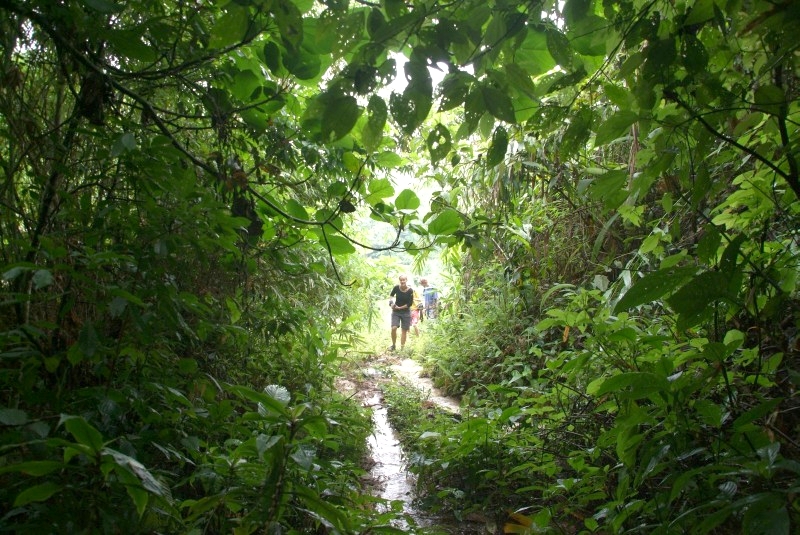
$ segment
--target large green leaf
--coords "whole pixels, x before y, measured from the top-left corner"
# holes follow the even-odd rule
[[[720,271],[729,277],[733,277],[737,271],[741,271],[738,267],[742,265],[737,263],[741,247],[747,238],[745,234],[738,234],[728,245],[723,252],[719,265]]]
[[[634,74],[644,61],[646,56],[640,51],[630,54],[622,64],[619,70],[620,76],[625,79]]]
[[[623,399],[641,399],[658,392],[667,392],[669,389],[669,383],[665,378],[653,373],[643,372],[626,372],[604,379],[597,380],[587,385],[587,393],[598,397],[611,392]]]
[[[384,199],[391,197],[396,193],[389,179],[374,179],[367,183],[367,189],[368,193],[365,197],[366,202],[374,206],[376,204]]]
[[[459,229],[462,219],[458,212],[449,208],[437,214],[433,220],[428,225],[428,232],[433,235],[452,235]]]
[[[415,192],[409,189],[404,189],[397,196],[395,200],[395,205],[397,209],[404,210],[415,210],[419,208],[421,203],[419,198]]]
[[[676,291],[683,283],[697,272],[697,268],[693,266],[685,266],[681,267],[675,267],[665,270],[660,270],[647,274],[633,284],[615,306],[614,311],[618,313],[634,307],[654,301]]]
[[[381,168],[388,169],[400,167],[408,162],[407,160],[397,153],[393,151],[386,150],[376,155],[374,159],[376,164]]]
[[[629,194],[626,188],[626,183],[629,176],[627,171],[623,170],[611,170],[593,179],[589,186],[588,193],[591,199],[603,202],[606,209],[612,210],[618,208],[627,198]]]
[[[720,301],[732,302],[734,298],[729,291],[729,274],[715,271],[707,271],[699,274],[673,294],[667,301],[671,308],[680,315],[679,320],[679,326],[684,329],[696,325],[713,313],[713,305]]]
[[[626,110],[622,110],[609,118],[598,127],[595,140],[595,146],[599,147],[619,138],[629,132],[630,128],[639,118],[638,114],[634,112]]]
[[[95,357],[101,349],[101,342],[97,331],[91,322],[85,323],[80,332],[77,343],[71,346],[68,352],[68,359],[73,364]]]
[[[303,505],[303,509],[313,518],[323,525],[327,526],[334,532],[354,532],[349,519],[340,508],[338,508],[329,500],[322,497],[315,491],[306,487],[297,486],[294,491]]]
[[[268,41],[264,45],[262,53],[265,64],[274,75],[279,76],[285,74],[285,72],[282,61],[282,51],[278,44],[272,41]]]
[[[277,0],[271,4],[270,9],[273,19],[277,24],[281,39],[287,49],[299,48],[303,42],[304,32],[303,20],[301,12],[292,0]]]
[[[710,265],[716,260],[720,243],[722,239],[722,235],[713,224],[707,224],[704,229],[696,248],[696,255],[698,259],[706,264]]]
[[[138,60],[144,62],[153,62],[156,58],[156,48],[144,43],[141,38],[140,32],[133,30],[122,29],[118,30],[112,30],[107,33],[108,39],[115,52],[121,56],[131,59]]]
[[[235,3],[229,3],[226,7],[225,13],[220,17],[211,30],[209,41],[209,48],[223,48],[234,44],[242,40],[247,32],[250,21],[247,9]]]
[[[744,520],[744,531],[750,535],[790,535],[792,522],[789,512],[787,510],[783,493],[776,493],[766,494],[762,494],[764,503],[758,503],[758,506],[751,505],[747,507]]]
[[[765,84],[759,86],[754,95],[756,106],[763,111],[770,114],[778,116],[782,116],[782,109],[787,105],[786,100],[786,96],[783,89],[771,84]]]
[[[258,95],[262,82],[262,77],[258,76],[253,70],[247,69],[236,72],[233,78],[233,82],[230,86],[230,91],[235,97],[244,102],[249,102],[254,96],[261,97]]]
[[[486,109],[496,118],[512,124],[516,122],[516,117],[512,101],[507,93],[496,88],[488,86],[482,86],[481,90]]]
[[[118,477],[120,482],[124,485],[128,494],[131,498],[136,508],[138,514],[141,519],[149,501],[149,493],[143,488],[141,483],[135,475],[127,468],[118,464],[112,468],[114,473]]]
[[[603,56],[606,52],[606,43],[608,39],[609,33],[613,33],[613,28],[611,24],[608,20],[596,15],[587,15],[577,19],[574,24],[570,24],[567,35],[570,41],[571,45],[578,53],[593,56]]]
[[[65,427],[73,436],[78,443],[88,447],[94,452],[99,452],[103,447],[104,443],[102,434],[95,428],[87,422],[84,418],[76,416],[62,415],[61,420]]]
[[[0,410],[0,424],[7,426],[18,426],[27,424],[29,420],[26,412],[18,409],[4,408]]]
[[[248,387],[240,385],[228,385],[226,389],[249,401],[257,403],[259,407],[269,412],[279,414],[288,418],[288,412],[286,408],[289,401],[287,398],[286,393],[280,390],[282,387],[275,385],[271,385],[266,388],[264,392],[258,392]]]
[[[109,0],[82,0],[82,3],[91,8],[101,13],[105,14],[118,13],[124,9],[124,4],[120,4]]]
[[[0,467],[0,474],[12,472],[18,472],[37,477],[42,476],[65,467],[64,463],[60,461],[54,461],[43,460],[39,461],[27,461],[16,464],[12,464]]]
[[[471,86],[474,81],[474,77],[472,75],[459,71],[448,73],[439,85],[440,99],[439,111],[447,111],[463,104],[469,92]]]
[[[430,111],[432,104],[432,81],[426,64],[418,61],[408,61],[404,67],[407,85],[402,94],[393,92],[390,97],[390,110],[393,118],[404,133],[411,134],[422,124]]]
[[[683,25],[690,26],[705,22],[714,16],[715,0],[696,0],[684,20]]]
[[[536,90],[535,85],[530,74],[519,66],[517,63],[508,63],[503,66],[503,71],[510,88],[518,94],[517,99],[520,99],[521,96],[526,96],[532,99],[535,99]]]
[[[697,75],[703,76],[706,71],[709,59],[707,50],[700,39],[695,34],[687,34],[682,36],[681,47],[681,58],[684,66],[688,72]]]
[[[22,507],[30,503],[37,502],[44,502],[57,492],[61,491],[63,487],[53,482],[46,482],[41,484],[29,487],[18,494],[14,502],[14,507]]]
[[[486,165],[493,166],[500,164],[503,160],[507,152],[509,140],[507,132],[505,128],[501,126],[498,126],[493,133],[491,144],[487,152]]]
[[[589,107],[582,107],[570,115],[569,121],[569,125],[563,135],[561,142],[558,147],[563,157],[568,157],[585,148],[589,139],[594,115]]]
[[[322,139],[329,142],[337,141],[349,133],[358,120],[361,113],[361,109],[354,97],[347,95],[343,95],[328,99],[325,99],[321,127]]]
[[[568,38],[556,28],[549,28],[546,32],[546,36],[547,50],[560,66],[566,70],[570,70],[573,63],[573,53],[571,45]]]
[[[330,253],[334,255],[345,255],[355,253],[356,249],[350,241],[342,236],[337,234],[333,234],[327,231],[324,237],[320,238],[320,242],[329,249]]]
[[[548,72],[556,66],[556,62],[548,49],[548,37],[544,32],[534,31],[528,31],[525,39],[520,46],[518,55],[515,59],[519,66],[534,76]]]
[[[298,49],[291,49],[285,52],[282,56],[283,64],[290,73],[300,80],[313,80],[321,74],[322,62],[319,55],[308,51],[303,46]]]
[[[568,26],[570,26],[578,22],[584,18],[590,15],[593,4],[593,0],[568,0],[563,3],[563,7],[562,11],[564,19]]]
[[[477,89],[473,89],[467,96],[464,107],[464,119],[459,128],[457,137],[461,139],[466,139],[477,129],[481,117],[487,112],[481,91]]]
[[[411,134],[422,123],[417,120],[416,109],[412,100],[409,96],[393,92],[390,96],[390,101],[389,108],[393,119],[405,134]]]
[[[296,200],[292,198],[287,200],[285,204],[285,209],[288,214],[292,217],[301,220],[309,220],[309,215],[305,207]]]
[[[545,95],[559,91],[563,89],[573,87],[584,79],[587,74],[586,68],[582,65],[578,65],[577,68],[570,72],[554,72],[545,83],[541,84],[537,90],[537,94]]]
[[[674,39],[670,37],[649,42],[645,52],[646,60],[643,68],[642,75],[645,79],[655,82],[667,82],[671,79],[672,65],[677,56],[676,44]]]
[[[632,93],[628,90],[620,85],[609,83],[605,83],[603,86],[603,91],[606,97],[616,106],[621,109],[630,108],[635,103],[635,99]]]
[[[750,408],[738,416],[733,423],[733,428],[739,431],[743,431],[754,422],[759,419],[766,418],[773,413],[783,400],[781,397],[776,397],[757,404],[754,407]]]
[[[376,7],[371,9],[367,18],[367,31],[371,37],[381,36],[387,27],[386,19],[380,9]]]

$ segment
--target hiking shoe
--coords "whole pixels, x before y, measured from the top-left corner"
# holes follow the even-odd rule
[[[394,352],[396,349],[395,345],[391,345],[388,349],[389,352]]]

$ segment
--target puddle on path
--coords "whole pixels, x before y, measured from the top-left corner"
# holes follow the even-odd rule
[[[374,431],[369,440],[371,455],[375,464],[370,471],[372,478],[379,483],[380,491],[378,495],[382,499],[401,502],[403,514],[412,519],[418,527],[432,529],[434,533],[459,535],[485,533],[480,524],[468,522],[456,526],[442,518],[428,514],[418,509],[414,503],[416,478],[407,469],[402,448],[397,435],[389,423],[387,409],[383,404],[380,393],[374,390],[364,401],[365,405],[371,408],[374,425]],[[429,379],[420,377],[422,369],[418,363],[410,359],[405,359],[391,366],[394,372],[408,380],[426,394],[429,401],[452,413],[459,413],[459,401],[442,395]],[[393,525],[399,529],[408,529],[409,533],[413,532],[406,521],[400,517]],[[365,375],[377,375],[377,369],[366,369]]]
[[[369,446],[374,463],[371,472],[372,478],[379,483],[381,489],[379,497],[386,500],[393,501],[397,500],[402,501],[404,513],[414,518],[419,516],[413,504],[415,477],[406,470],[403,452],[396,434],[389,423],[386,407],[382,404],[380,396],[377,392],[365,402],[372,408],[374,431],[369,440]],[[401,518],[394,527],[402,529],[409,528],[408,524]]]

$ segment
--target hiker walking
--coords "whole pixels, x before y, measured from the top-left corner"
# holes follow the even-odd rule
[[[397,328],[401,328],[400,342],[401,350],[404,348],[411,323],[411,311],[414,300],[414,292],[412,288],[407,285],[407,277],[402,274],[399,278],[399,284],[394,286],[390,294],[390,306],[392,310],[391,321],[391,336],[392,344],[388,350],[396,351]]]
[[[420,279],[420,284],[423,288],[422,296],[425,314],[428,319],[436,318],[439,298],[439,291],[433,287],[429,286],[428,280],[425,278]]]
[[[419,336],[420,332],[418,324],[422,321],[424,316],[423,311],[423,304],[416,290],[413,293],[413,305],[411,311],[411,326],[413,330],[413,333],[415,336]]]

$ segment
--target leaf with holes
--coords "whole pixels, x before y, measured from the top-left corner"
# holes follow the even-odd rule
[[[452,141],[449,129],[447,129],[443,124],[437,124],[428,136],[426,142],[432,164],[435,166],[437,162],[445,158],[452,148]]]
[[[371,95],[367,109],[367,121],[362,130],[361,135],[363,146],[367,152],[373,152],[379,147],[383,137],[383,132],[388,116],[388,109],[384,100],[376,95]]]

